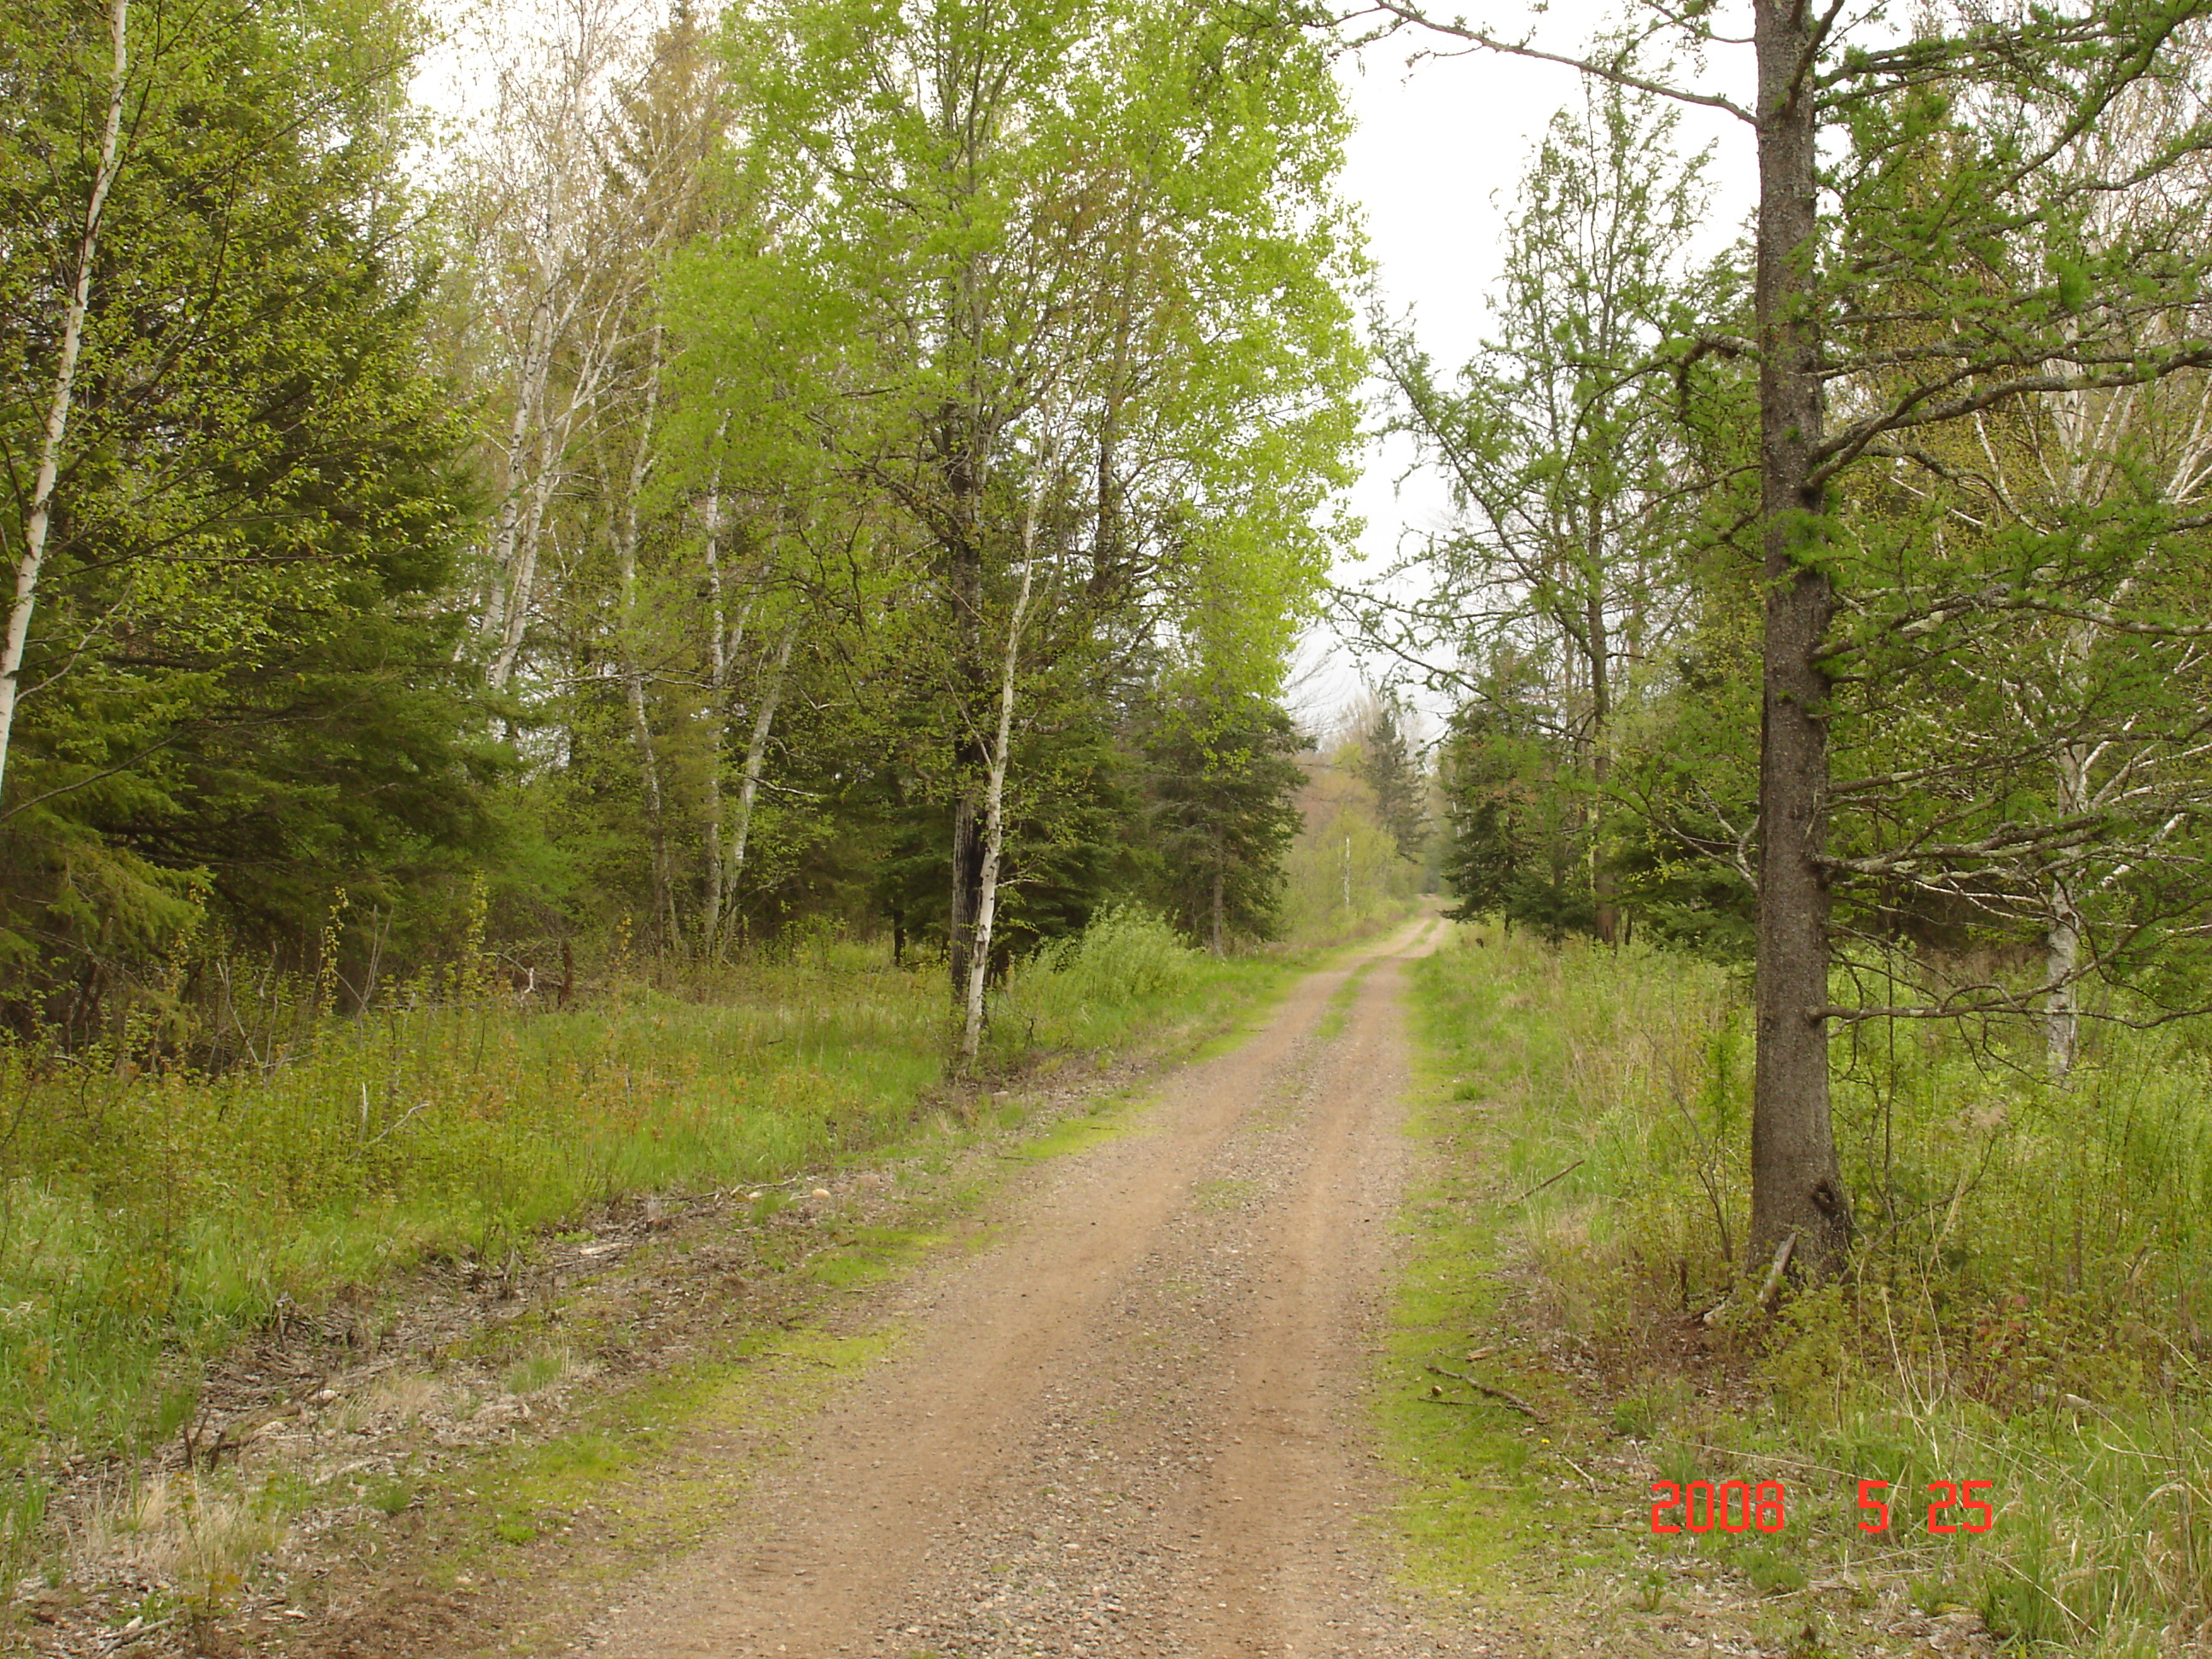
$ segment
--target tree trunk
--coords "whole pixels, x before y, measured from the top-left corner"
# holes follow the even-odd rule
[[[482,637],[496,650],[504,644],[525,517],[528,489],[526,452],[534,437],[534,421],[542,416],[544,386],[550,371],[550,304],[543,297],[532,307],[506,453],[506,488],[494,521]]]
[[[518,396],[520,401],[514,432],[533,432],[528,485],[515,496],[522,504],[512,519],[502,514],[500,533],[508,549],[502,560],[495,555],[495,603],[488,609],[483,634],[497,646],[487,678],[493,690],[505,690],[513,676],[527,629],[542,544],[553,498],[565,479],[572,440],[596,409],[628,324],[622,301],[635,291],[626,287],[596,307],[580,339],[573,327],[584,289],[556,313],[550,299],[541,299],[534,316]],[[555,414],[552,396],[552,371],[556,356],[573,371]]]
[[[1812,299],[1816,221],[1816,134],[1809,69],[1814,24],[1801,0],[1758,0],[1754,25],[1758,62],[1759,191],[1755,303],[1760,360],[1761,532],[1766,592],[1763,641],[1760,788],[1760,877],[1756,952],[1756,1066],[1752,1133],[1752,1260],[1769,1258],[1793,1234],[1796,1268],[1816,1278],[1836,1272],[1850,1240],[1851,1218],[1837,1160],[1830,1111],[1826,1023],[1829,892],[1824,864],[1830,782],[1826,723],[1830,684],[1820,655],[1835,605],[1829,577],[1820,565],[1825,491],[1812,482],[1810,454],[1825,418]]]
[[[976,758],[975,747],[963,741],[956,745],[959,793],[954,803],[947,943],[948,963],[956,1007],[964,1007],[965,989],[971,960],[976,950],[976,928],[983,860],[982,805],[974,787],[973,767]]]
[[[796,625],[787,626],[775,655],[766,673],[747,745],[736,810],[735,823],[725,866],[725,910],[733,911],[737,884],[744,872],[751,823],[765,762],[765,755],[794,641]]]
[[[2075,1058],[2079,1025],[2078,987],[2082,915],[2063,874],[2051,878],[2049,917],[2046,932],[2046,979],[2045,1026],[2047,1065],[2051,1078],[2062,1081],[2069,1075]],[[2068,741],[2059,744],[2056,757],[2056,808],[2062,821],[2084,812],[2090,807],[2091,792],[2088,760],[2082,743]],[[2079,667],[2078,661],[2069,661],[2069,669]],[[2086,643],[2078,655],[2087,656]]]
[[[1000,661],[994,726],[986,768],[972,938],[966,959],[962,1001],[963,1023],[957,1069],[963,1073],[973,1071],[985,1024],[985,1002],[1005,837],[1005,792],[1020,660],[1020,646],[1033,591],[1043,484],[1033,483],[1022,529],[1022,573]]]
[[[667,840],[665,805],[659,758],[651,726],[643,672],[637,650],[637,557],[641,538],[640,500],[651,468],[658,399],[660,329],[655,326],[645,404],[617,532],[617,560],[620,593],[619,665],[640,764],[646,811],[651,878],[657,922],[665,948],[675,948],[682,936]]]
[[[2051,917],[2046,939],[2046,972],[2049,987],[2045,1006],[2046,1054],[2049,1075],[2062,1082],[2071,1073],[2078,1042],[2079,1014],[2077,985],[2081,944],[2080,915],[2063,883],[2053,881],[2051,890]]]
[[[954,795],[947,936],[949,987],[955,1009],[964,1012],[971,965],[979,954],[977,932],[985,854],[981,793],[988,761],[977,726],[987,678],[981,658],[982,560],[980,544],[979,465],[973,453],[975,440],[964,411],[946,412],[947,484],[958,520],[943,543],[952,641],[951,692],[957,702],[953,757]]]
[[[557,484],[557,456],[549,438],[539,444],[541,471],[532,481],[504,589],[504,610],[496,650],[487,680],[493,690],[504,690],[511,682],[526,630],[534,593],[537,567],[551,496]]]
[[[1210,899],[1210,953],[1218,959],[1225,955],[1225,873],[1222,850],[1218,846],[1212,877]]]
[[[21,674],[51,531],[52,510],[73,401],[74,385],[89,304],[93,273],[106,202],[119,168],[120,139],[129,71],[128,41],[129,0],[112,0],[110,15],[112,50],[110,88],[99,161],[95,167],[77,246],[75,278],[65,304],[55,376],[28,506],[3,645],[0,643],[0,786],[3,786],[14,722],[20,701]]]
[[[1587,635],[1591,695],[1590,753],[1589,867],[1595,933],[1608,946],[1616,943],[1617,917],[1613,875],[1606,861],[1603,845],[1607,787],[1609,782],[1611,693],[1609,665],[1610,638],[1605,613],[1601,532],[1594,526],[1590,539],[1590,587],[1587,599],[1585,630]]]
[[[709,600],[708,761],[703,781],[704,874],[701,934],[703,952],[711,957],[720,950],[723,921],[724,866],[722,769],[728,744],[727,732],[730,667],[736,640],[731,630],[720,556],[722,516],[719,465],[702,514],[704,567]],[[716,434],[717,449],[726,427]]]

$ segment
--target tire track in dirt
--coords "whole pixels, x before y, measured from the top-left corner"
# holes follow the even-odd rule
[[[1437,1656],[1491,1652],[1476,1632],[1436,1630],[1388,1586],[1385,1552],[1365,1522],[1389,1496],[1368,1449],[1360,1405],[1391,1255],[1389,1227],[1407,1170],[1401,1113],[1409,1079],[1400,1012],[1403,962],[1426,947],[1431,925],[1417,921],[1362,961],[1300,981],[1266,1026],[1230,1053],[1179,1069],[1120,1137],[1045,1164],[1008,1201],[1002,1236],[984,1251],[921,1276],[893,1303],[904,1337],[892,1357],[845,1389],[715,1540],[667,1569],[599,1622],[585,1650],[611,1659],[1075,1656]],[[1338,1030],[1329,1005],[1356,978]]]

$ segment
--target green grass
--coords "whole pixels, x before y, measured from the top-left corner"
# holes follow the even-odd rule
[[[1429,1221],[1446,1239],[1416,1260],[1435,1305],[1401,1308],[1401,1333],[1467,1331],[1493,1317],[1499,1284],[1522,1299],[1515,1318],[1595,1358],[1604,1397],[1577,1419],[1641,1443],[1655,1475],[1721,1480],[1723,1468],[1789,1485],[1787,1546],[1735,1546],[1729,1565],[1765,1595],[1830,1573],[1973,1607],[1994,1634],[2039,1650],[2118,1655],[2179,1652],[2212,1627],[2212,1442],[2201,1288],[2212,1276],[2212,1069],[2177,1033],[2102,1034],[2068,1087],[2042,1081],[2026,1032],[2021,1054],[1968,1051],[1955,1031],[1926,1026],[1838,1047],[1835,1115],[1862,1238],[1844,1280],[1791,1301],[1777,1320],[1728,1309],[1689,1351],[1682,1334],[1735,1286],[1747,1221],[1750,1036],[1741,988],[1715,967],[1641,951],[1560,946],[1468,932],[1415,969],[1419,1023],[1462,1182]],[[1990,1480],[1996,1524],[1980,1536],[1928,1532],[1929,1483]],[[1455,1456],[1503,1477],[1525,1431],[1498,1414],[1462,1426]],[[1857,1481],[1886,1480],[1896,1519],[1885,1534],[1860,1530]],[[1468,1280],[1453,1258],[1487,1265]]]
[[[1352,1007],[1373,963],[1370,962],[1355,969],[1331,996],[1315,1030],[1316,1041],[1331,1041],[1341,1035],[1346,1024]]]
[[[949,1024],[940,975],[895,969],[879,951],[831,944],[747,963],[678,989],[623,983],[572,1009],[521,1011],[481,985],[393,987],[362,1018],[303,1018],[259,1046],[260,1062],[211,1077],[179,1070],[143,1073],[116,1054],[1,1048],[0,1164],[0,1566],[25,1554],[45,1518],[40,1468],[58,1454],[126,1450],[173,1436],[197,1411],[196,1382],[204,1360],[286,1308],[315,1310],[347,1285],[370,1286],[436,1256],[507,1262],[611,1199],[766,1183],[864,1153],[908,1135],[919,1105],[942,1091]],[[1017,971],[994,1011],[993,1064],[1002,1072],[1055,1056],[1143,1048],[1219,1025],[1281,986],[1292,967],[1281,958],[1209,959],[1145,917],[1123,913]],[[815,1276],[842,1285],[878,1275],[907,1243],[870,1238],[814,1264]]]
[[[1434,1079],[1410,1128],[1431,1152],[1429,1182],[1410,1193],[1399,1224],[1407,1242],[1375,1398],[1386,1444],[1405,1484],[1397,1520],[1419,1577],[1454,1593],[1471,1587],[1494,1603],[1512,1603],[1517,1587],[1540,1587],[1574,1561],[1588,1566],[1620,1553],[1618,1541],[1601,1529],[1611,1516],[1591,1499],[1575,1462],[1581,1450],[1571,1401],[1538,1351],[1538,1329],[1517,1299],[1502,1253],[1506,1243],[1497,1212],[1485,1202],[1480,1127]],[[1504,1402],[1431,1376],[1429,1365],[1474,1376],[1542,1414],[1539,1421]]]

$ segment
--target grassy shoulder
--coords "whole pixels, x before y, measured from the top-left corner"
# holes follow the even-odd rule
[[[599,1376],[589,1395],[614,1425],[576,1429],[593,1449],[576,1468],[611,1478],[626,1462],[625,1398],[650,1422],[680,1414],[659,1395],[779,1369],[742,1346],[810,1297],[834,1297],[900,1268],[970,1200],[948,1174],[983,1139],[1018,1144],[1031,1117],[1076,1079],[1184,1053],[1245,1021],[1304,967],[1296,955],[1214,960],[1182,948],[1156,924],[1124,915],[1018,972],[1000,1000],[988,1075],[957,1088],[944,1079],[946,1018],[940,981],[857,947],[828,945],[750,963],[708,985],[613,988],[571,1010],[523,1010],[477,988],[404,997],[366,1018],[307,1021],[286,1051],[220,1077],[144,1073],[102,1058],[0,1050],[15,1114],[0,1194],[0,1563],[12,1580],[52,1553],[87,1516],[49,1511],[91,1469],[107,1468],[133,1489],[187,1437],[205,1449],[246,1413],[220,1381],[240,1346],[284,1349],[290,1333],[343,1329],[338,1352],[309,1342],[299,1365],[344,1368],[404,1339],[428,1284],[453,1304],[514,1302],[415,1370],[433,1380],[460,1365],[478,1406]],[[599,1277],[593,1250],[675,1248],[652,1229],[702,1207],[720,1218],[702,1248],[740,1259],[744,1292],[720,1310],[739,1335],[700,1323],[684,1352],[631,1376],[617,1333],[633,1310],[569,1307]],[[228,1489],[246,1544],[277,1514],[396,1500],[407,1479],[385,1470],[334,1493]],[[930,1196],[905,1194],[879,1218],[819,1197],[879,1164],[911,1168]],[[1111,1099],[1089,1100],[1042,1147],[1095,1135]],[[138,1532],[140,1491],[103,1511]],[[459,1507],[491,1518],[532,1510],[486,1498]]]
[[[1674,957],[1560,947],[1469,929],[1416,969],[1416,1021],[1426,1067],[1418,1127],[1429,1180],[1408,1207],[1409,1253],[1380,1407],[1411,1494],[1402,1520],[1422,1574],[1512,1619],[1552,1623],[1564,1612],[1617,1652],[1678,1649],[1684,1631],[1731,1632],[1769,1651],[1887,1654],[1938,1640],[2054,1652],[2144,1655],[2197,1650],[2212,1595],[2212,1448],[2205,1436],[2206,1379],[2188,1301],[2195,1243],[2178,1195],[2212,1170],[2169,1079],[2189,1056],[2112,1048],[2066,1092],[1917,1038],[1894,1065],[1847,1074],[1837,1105],[1863,1236],[1853,1276],[1768,1318],[1721,1307],[1740,1273],[1749,1042],[1739,993],[1718,970]],[[2076,1231],[2066,1218],[2097,1193],[2109,1194],[2100,1224]],[[1654,1534],[1654,1482],[1673,1483],[1685,1503],[1660,1508]]]

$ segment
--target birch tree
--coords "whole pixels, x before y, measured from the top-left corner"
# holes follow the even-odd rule
[[[4,791],[5,769],[20,693],[21,673],[41,579],[70,420],[106,205],[121,162],[124,114],[132,90],[128,0],[113,0],[107,16],[108,62],[103,97],[97,100],[100,140],[83,186],[83,208],[74,245],[58,276],[64,294],[51,386],[15,563],[15,580],[3,641],[0,640],[0,791]]]
[[[629,0],[566,0],[556,9],[508,4],[489,17],[482,54],[496,64],[494,99],[475,120],[456,169],[469,285],[462,305],[490,331],[477,372],[495,392],[486,441],[495,505],[486,541],[478,629],[489,685],[505,691],[522,655],[557,502],[574,485],[583,452],[627,410],[635,418],[661,366],[652,349],[655,283],[666,250],[697,228],[689,216],[717,128],[711,88],[699,85],[697,24],[686,17],[673,37],[652,32],[650,12]],[[681,78],[685,84],[655,102],[655,82]]]
[[[1308,606],[1326,560],[1315,511],[1341,474],[1357,359],[1330,277],[1347,267],[1348,234],[1328,191],[1342,126],[1323,65],[1310,44],[1281,25],[1231,26],[1176,7],[1079,3],[1040,9],[933,3],[899,9],[823,2],[761,8],[746,24],[737,82],[753,159],[789,243],[788,264],[850,343],[836,379],[849,393],[820,423],[843,469],[896,506],[925,550],[929,608],[902,618],[912,659],[927,665],[946,752],[933,770],[951,808],[950,971],[964,1056],[981,1036],[976,974],[988,977],[994,820],[1003,840],[1012,757],[1024,725],[1020,654],[1072,669],[1085,651],[1176,617],[1246,672],[1277,673],[1291,617]],[[1038,480],[1030,438],[1048,389],[1097,487],[1077,498]],[[1047,472],[1078,471],[1072,453],[1054,447]]]

